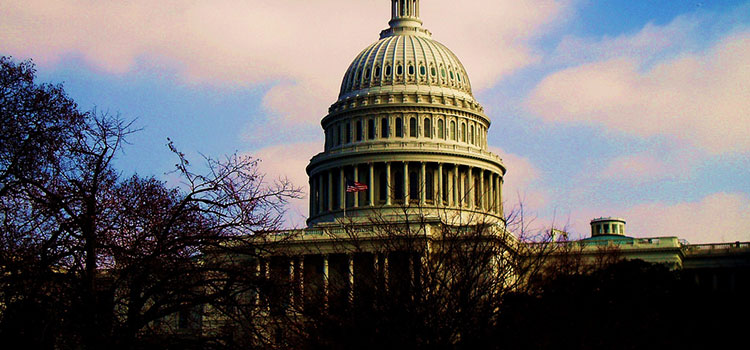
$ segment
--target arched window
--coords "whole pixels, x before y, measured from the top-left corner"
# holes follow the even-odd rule
[[[417,123],[417,119],[413,117],[411,117],[409,123],[409,131],[410,137],[417,137],[417,132],[418,128]]]
[[[362,125],[362,121],[360,120],[359,119],[356,123],[356,141],[362,141],[363,134]]]
[[[336,130],[336,146],[341,145],[342,137],[341,139],[342,130],[341,125],[337,125]]]
[[[466,124],[462,122],[461,125],[461,142],[466,142],[467,137],[466,132]]]
[[[474,131],[475,131],[473,124],[470,128],[470,142],[471,144],[475,144],[475,135]]]
[[[368,119],[367,132],[369,141],[374,139],[376,134],[375,131],[375,123],[373,119]]]
[[[408,68],[408,74],[410,75],[414,75],[414,67],[413,65],[409,65]]]
[[[443,139],[444,139],[444,123],[442,119],[438,119],[438,138]]]
[[[422,76],[426,74],[426,70],[425,66],[420,66],[420,75],[422,75]]]
[[[391,75],[392,69],[390,65],[387,65],[385,69],[385,75],[386,77],[390,77]]]
[[[425,118],[423,124],[423,135],[424,137],[431,138],[432,136],[431,121],[429,118]]]
[[[399,77],[400,76],[403,74],[403,68],[401,64],[398,64],[396,69],[396,73]]]
[[[347,143],[347,144],[351,142],[351,125],[348,121],[345,125],[345,143]]]
[[[381,119],[381,138],[388,138],[389,136],[389,130],[388,119],[389,118],[385,117]]]
[[[379,78],[381,73],[381,69],[380,66],[377,66],[375,69],[375,77],[378,78]]]
[[[399,117],[397,117],[395,121],[396,123],[395,127],[396,137],[403,137],[403,123],[401,118]]]
[[[457,134],[456,125],[455,121],[451,121],[450,136],[453,141],[456,141],[457,138]]]

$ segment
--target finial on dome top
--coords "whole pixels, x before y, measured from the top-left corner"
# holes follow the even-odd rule
[[[422,28],[422,22],[419,16],[420,12],[419,5],[419,0],[391,0],[392,6],[392,16],[389,22],[389,28],[381,32],[381,38],[394,35],[405,34],[430,36],[430,32]]]

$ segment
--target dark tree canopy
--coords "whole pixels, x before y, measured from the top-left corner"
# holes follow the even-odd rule
[[[170,141],[169,146],[179,161],[174,173],[183,183],[178,189],[152,177],[133,176],[124,180],[112,164],[133,128],[117,115],[78,111],[76,104],[66,96],[61,85],[36,84],[34,65],[30,62],[15,63],[11,58],[1,57],[0,86],[0,338],[35,348],[129,349],[142,347],[145,341],[157,337],[163,342],[175,333],[174,316],[197,306],[215,303],[226,293],[227,280],[241,271],[229,269],[221,262],[206,264],[203,258],[205,252],[233,248],[231,242],[252,253],[254,241],[278,228],[286,200],[300,193],[286,181],[266,182],[258,170],[256,159],[231,155],[222,160],[206,159],[206,174],[193,172],[189,163]]]

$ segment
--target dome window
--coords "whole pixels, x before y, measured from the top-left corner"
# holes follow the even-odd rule
[[[414,75],[414,66],[410,65],[409,64],[408,70],[408,74],[410,75]]]
[[[356,124],[356,141],[362,141],[363,136],[362,121],[360,120],[358,120]]]
[[[436,76],[436,71],[435,67],[431,67],[431,74],[432,76]]]
[[[369,140],[373,140],[375,137],[375,121],[372,119],[368,119],[367,132],[368,136],[367,134]]]
[[[450,79],[453,80],[454,79],[454,75],[453,71],[450,71]]]
[[[461,74],[459,73],[457,73],[457,78],[460,83],[461,81]]]
[[[381,71],[381,69],[378,65],[375,69],[375,77],[378,78],[380,77]]]
[[[426,68],[424,66],[420,66],[420,75],[424,76],[426,73]]]
[[[412,117],[409,122],[409,129],[410,137],[412,137],[416,138],[418,129],[417,120],[416,118]]]
[[[432,134],[431,121],[429,118],[425,118],[423,122],[423,136],[427,138],[432,138]]]
[[[381,120],[381,138],[385,138],[384,139],[389,137],[389,132],[388,117],[383,117]]]
[[[444,137],[444,123],[442,119],[438,119],[438,138],[443,139]]]
[[[345,125],[345,142],[346,144],[351,143],[351,125],[348,121]]]
[[[368,68],[366,68],[365,73],[365,79],[368,80],[370,79],[370,69]]]
[[[400,76],[401,75],[403,74],[403,66],[400,64],[398,64],[396,70],[396,74]]]
[[[441,74],[444,79],[446,76],[446,72],[444,68],[441,69]]]
[[[385,72],[385,76],[389,77],[390,75],[391,77],[392,69],[390,65],[388,65],[387,67],[386,65]]]
[[[396,137],[403,137],[403,123],[401,118],[399,117],[397,117],[395,121],[396,125],[395,126],[395,131]]]

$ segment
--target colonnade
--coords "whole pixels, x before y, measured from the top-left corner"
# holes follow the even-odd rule
[[[412,205],[463,208],[502,215],[502,175],[497,172],[479,167],[449,163],[429,162],[393,161],[389,162],[373,162],[328,168],[310,175],[310,217],[331,212],[353,208],[400,205]],[[350,194],[346,192],[347,179],[368,185],[367,191]]]
[[[256,265],[256,274],[260,277],[285,285],[288,292],[281,295],[272,295],[277,303],[284,304],[291,302],[301,306],[306,301],[321,301],[327,304],[336,298],[340,301],[353,301],[357,293],[370,293],[379,289],[402,288],[411,284],[409,280],[416,281],[422,264],[421,257],[415,253],[402,252],[383,252],[311,254],[292,256],[279,256],[260,258]],[[255,295],[256,303],[263,303],[261,293]]]

